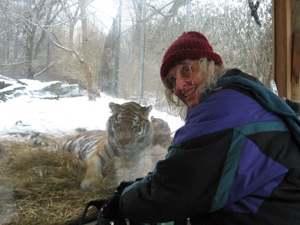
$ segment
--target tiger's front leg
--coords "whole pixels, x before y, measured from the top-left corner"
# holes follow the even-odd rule
[[[102,180],[103,178],[102,172],[103,166],[100,157],[97,155],[99,154],[93,154],[93,156],[87,160],[87,168],[85,176],[82,182],[81,183],[81,189],[83,190],[87,190],[91,187],[95,185],[96,182]]]

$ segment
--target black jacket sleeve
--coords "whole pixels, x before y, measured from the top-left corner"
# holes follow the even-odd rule
[[[120,200],[120,206],[122,214],[127,218],[148,223],[155,222],[165,222],[189,218],[209,211],[215,194],[217,190],[223,167],[232,137],[233,129],[228,129],[199,137],[177,145],[170,145],[166,159],[158,162],[155,169],[152,174],[147,175],[143,180],[135,183],[124,190]]]

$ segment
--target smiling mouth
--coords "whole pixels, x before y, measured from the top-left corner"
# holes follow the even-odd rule
[[[193,89],[183,95],[185,98],[186,98],[193,94],[196,88],[194,87]]]

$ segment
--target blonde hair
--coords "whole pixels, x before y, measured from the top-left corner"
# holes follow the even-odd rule
[[[208,61],[207,58],[202,58],[200,59],[199,60],[199,71],[197,75],[195,76],[199,76],[203,82],[202,83],[196,90],[196,100],[197,98],[199,102],[200,100],[200,96],[207,90],[211,89],[216,83],[217,79],[221,78],[226,72],[228,70],[224,63],[222,65],[218,65],[213,61]],[[178,110],[180,116],[185,122],[187,118],[187,114],[190,109],[190,107],[183,103],[174,93],[172,89],[166,88],[165,91],[166,98],[171,110]],[[217,65],[220,68],[216,68]]]

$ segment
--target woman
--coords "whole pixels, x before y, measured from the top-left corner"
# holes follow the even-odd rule
[[[172,142],[165,160],[159,161],[154,170],[141,180],[134,183],[124,189],[122,185],[117,189],[117,193],[102,210],[104,218],[114,218],[122,216],[131,220],[152,223],[175,221],[175,224],[186,224],[188,219],[191,224],[225,224],[236,225],[270,224],[274,225],[290,224],[300,224],[300,137],[299,120],[297,116],[285,102],[267,89],[255,78],[236,69],[230,70],[226,69],[220,56],[215,53],[204,35],[197,32],[187,32],[178,38],[169,48],[163,58],[161,69],[161,79],[166,88],[166,96],[170,103],[181,109],[181,115],[186,119],[186,124],[177,131]]]

